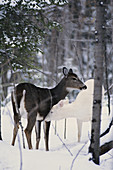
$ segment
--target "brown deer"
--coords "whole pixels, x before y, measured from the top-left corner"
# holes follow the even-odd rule
[[[49,135],[50,121],[48,122],[45,121],[44,120],[50,111],[53,105],[57,104],[61,99],[64,99],[67,94],[71,91],[75,89],[80,89],[80,90],[88,88],[86,86],[78,77],[73,71],[72,69],[69,70],[65,67],[64,66],[63,71],[64,76],[57,86],[51,89],[45,88],[36,87],[35,85],[28,83],[22,83],[17,85],[11,96],[14,115],[14,120],[15,124],[14,125],[13,136],[12,145],[14,145],[19,126],[19,122],[22,116],[28,117],[27,118],[27,126],[25,130],[25,134],[27,139],[29,149],[32,149],[31,134],[33,128],[35,124],[36,136],[36,149],[40,148],[39,147],[40,136],[41,128],[41,122],[44,121],[44,130],[45,139],[46,151],[50,150],[49,149],[48,145]]]

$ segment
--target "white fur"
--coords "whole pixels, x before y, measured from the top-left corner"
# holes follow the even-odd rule
[[[26,92],[27,91],[23,90],[23,94],[22,98],[20,102],[20,110],[19,108],[21,117],[26,118],[27,118],[27,114],[28,114],[27,110],[25,108],[25,101],[24,103],[25,99],[25,96]]]
[[[12,93],[13,95],[13,99],[15,104],[16,106],[17,105],[16,100],[15,95],[15,91],[13,91]],[[16,107],[16,111],[18,114],[18,111],[17,106]]]
[[[41,120],[39,121],[43,120],[43,117],[39,115],[39,114],[38,112],[36,120]]]
[[[83,91],[80,92],[77,97],[75,101],[71,103],[68,102],[70,101],[64,100],[60,101],[57,105],[53,106],[53,107],[50,112],[46,118],[46,121],[57,120],[58,120],[71,117],[75,117],[77,119],[78,131],[78,141],[80,141],[82,125],[83,122],[91,121],[92,119],[92,114],[93,98],[94,82],[94,80],[92,79],[87,81],[86,81],[85,85],[87,86],[87,89]],[[104,98],[104,87],[102,90],[103,96],[102,98]]]

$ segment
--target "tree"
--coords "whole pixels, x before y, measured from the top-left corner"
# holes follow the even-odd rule
[[[7,1],[3,0],[1,4],[0,5],[0,60],[2,64],[1,63],[2,82],[4,94],[4,97],[8,96],[7,95],[7,86],[3,85],[9,83],[9,80],[7,80],[7,71],[10,70],[10,65],[15,72],[18,68],[19,69],[26,71],[34,67],[39,68],[39,63],[37,59],[36,60],[36,56],[38,52],[42,52],[41,47],[42,41],[45,37],[47,34],[48,30],[50,30],[55,27],[59,27],[59,24],[55,24],[54,20],[47,16],[48,12],[50,15],[51,11],[52,10],[48,11],[47,8],[52,9],[52,8],[56,8],[56,6],[61,6],[65,4],[67,2],[64,0],[58,0],[57,2],[54,0],[47,1],[47,2],[42,0],[34,1],[25,1],[21,0],[17,1]]]
[[[55,2],[55,0],[51,0],[47,2],[43,1],[44,0],[38,1],[28,1],[24,2],[21,0],[13,2],[11,1],[7,1],[7,2],[4,0],[2,4],[0,6],[0,54],[0,61],[5,64],[9,57],[9,59],[11,63],[13,68],[20,68],[20,66],[25,69],[28,63],[30,65],[32,62],[34,65],[34,61],[32,61],[32,57],[34,53],[36,54],[37,52],[42,51],[41,49],[41,45],[42,41],[49,30],[53,28],[54,26],[57,27],[54,22],[51,18],[47,17],[47,13],[51,13],[51,11],[47,12],[47,7],[49,7],[49,9],[52,5],[54,8],[62,3],[65,3],[65,0]],[[24,55],[24,59],[23,61],[23,57]]]
[[[103,74],[103,64],[105,53],[106,53],[105,48],[105,8],[106,0],[102,0],[100,1],[96,1],[96,28],[95,32],[96,36],[95,55],[95,69],[94,86],[94,91],[93,108],[92,126],[91,135],[91,142],[89,150],[92,154],[93,158],[93,161],[97,164],[99,164],[100,146],[100,125],[101,113],[101,109],[102,101],[101,103],[102,96],[102,92]]]
[[[0,76],[0,140],[2,140],[1,127],[1,95],[2,97],[1,92],[1,75]],[[1,67],[1,62],[0,65]],[[0,73],[1,74],[1,70]]]

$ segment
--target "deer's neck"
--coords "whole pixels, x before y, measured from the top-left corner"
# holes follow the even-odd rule
[[[60,82],[55,88],[51,89],[50,89],[52,97],[52,105],[53,105],[57,104],[60,100],[65,98],[68,93],[68,91],[66,89],[66,82],[64,77]]]

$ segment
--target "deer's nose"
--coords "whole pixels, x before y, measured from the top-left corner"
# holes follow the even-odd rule
[[[85,89],[83,90],[87,89],[87,87],[85,84],[84,86],[80,88],[80,90]]]
[[[87,89],[87,86],[85,84],[82,89]]]

